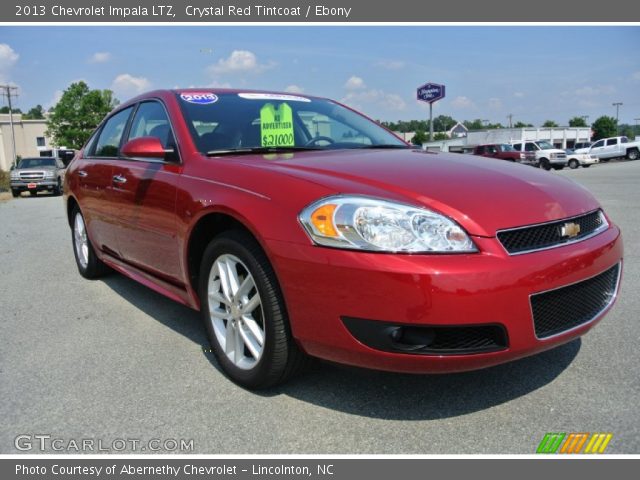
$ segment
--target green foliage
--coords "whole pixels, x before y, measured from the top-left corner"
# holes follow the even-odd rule
[[[438,133],[434,133],[434,141],[446,140],[450,138],[448,136],[446,133],[442,132],[436,132]]]
[[[611,117],[604,115],[595,120],[591,127],[594,133],[592,139],[595,141],[604,138],[612,137],[617,136],[617,123],[615,118]]]
[[[411,141],[414,145],[421,145],[426,142],[428,141],[428,137],[425,131],[419,130],[417,130]]]
[[[76,149],[81,148],[88,139],[90,135],[104,117],[119,103],[110,90],[91,90],[85,82],[81,81],[76,83],[72,83],[64,92],[58,103],[54,107],[48,119],[46,135],[54,140],[55,145]]]
[[[32,108],[26,113],[22,115],[22,119],[44,119],[44,108],[39,103],[37,106]]]
[[[482,130],[486,128],[481,119],[476,119],[472,121],[465,120],[463,123],[467,129],[472,130]]]
[[[549,128],[554,128],[559,126],[555,121],[551,120],[546,120],[542,125],[542,127]]]
[[[433,125],[434,132],[444,132],[449,130],[455,126],[457,122],[452,117],[444,115],[439,115],[433,119]]]
[[[9,108],[8,106],[4,106],[0,108],[0,114],[8,114],[9,112]],[[14,114],[18,114],[22,113],[21,109],[17,108],[13,108],[12,111]]]
[[[523,121],[518,121],[512,126],[515,128],[528,128],[533,127],[533,124],[529,123],[521,122]]]
[[[569,126],[572,127],[588,127],[585,118],[576,116],[576,117],[571,118],[569,121]]]
[[[10,173],[2,170],[0,170],[0,192],[10,191]]]

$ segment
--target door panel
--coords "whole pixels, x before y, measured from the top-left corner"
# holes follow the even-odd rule
[[[112,192],[114,208],[118,210],[118,242],[123,259],[131,264],[174,283],[181,283],[180,266],[180,257],[177,240],[175,209],[179,166],[157,162],[148,162],[137,160],[120,160],[114,167],[112,174]]]

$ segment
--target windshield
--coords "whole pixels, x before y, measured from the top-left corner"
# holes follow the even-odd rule
[[[551,149],[555,149],[555,147],[553,145],[546,141],[540,141],[538,142],[537,142],[540,149],[545,150]]]
[[[512,152],[516,151],[514,147],[512,145],[506,144],[501,144],[501,147],[502,151],[507,152]]]
[[[50,157],[42,157],[38,158],[26,158],[21,160],[18,166],[19,169],[28,168],[54,167],[56,166],[55,159]]]
[[[353,149],[362,148],[409,148],[406,144],[394,135],[370,120],[330,100],[305,98],[301,96],[285,94],[182,92],[176,94],[195,144],[200,152],[208,154],[263,151],[278,149],[305,150]]]

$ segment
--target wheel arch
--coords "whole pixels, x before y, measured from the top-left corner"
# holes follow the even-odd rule
[[[222,208],[215,208],[204,212],[195,220],[187,235],[186,246],[185,265],[187,272],[189,285],[197,298],[200,263],[205,249],[214,237],[226,231],[237,230],[243,231],[250,235],[258,244],[274,268],[273,263],[261,237],[246,218],[234,211]]]

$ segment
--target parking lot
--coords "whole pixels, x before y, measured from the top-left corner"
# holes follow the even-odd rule
[[[209,454],[354,453],[406,454],[485,453],[533,453],[546,432],[613,432],[607,453],[640,453],[640,418],[638,414],[640,349],[640,297],[636,292],[640,284],[640,162],[620,161],[589,168],[548,173],[572,178],[591,190],[623,232],[625,243],[624,277],[618,303],[602,323],[582,339],[537,356],[482,371],[440,376],[410,376],[362,370],[317,362],[306,375],[280,388],[256,394],[242,389],[225,378],[215,364],[198,314],[116,273],[96,281],[82,280],[74,263],[70,235],[60,197],[38,196],[0,202],[0,324],[0,453],[19,453],[13,442],[18,435],[50,435],[67,445],[70,439],[99,439],[111,446],[114,439],[193,439],[193,453]],[[40,453],[36,448],[24,453]]]

